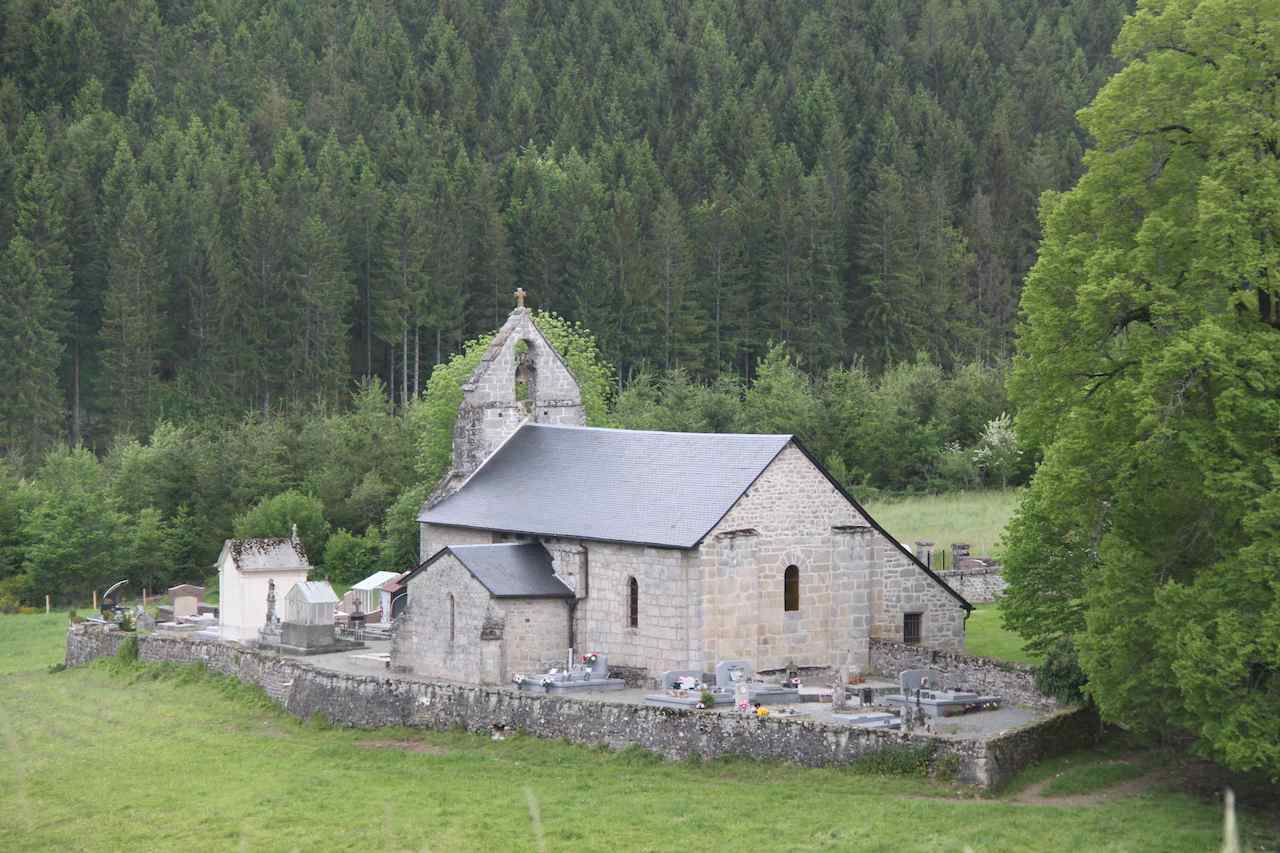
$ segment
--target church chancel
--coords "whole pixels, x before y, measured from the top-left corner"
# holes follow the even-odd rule
[[[935,648],[961,650],[969,604],[878,525],[839,485],[794,436],[652,432],[587,427],[579,387],[566,363],[539,331],[518,289],[516,307],[465,384],[453,440],[453,466],[420,512],[422,563],[404,579],[409,604],[393,640],[392,666],[428,677],[493,684],[508,683],[516,673],[541,672],[573,647],[607,652],[610,668],[652,685],[666,671],[713,672],[718,661],[743,659],[757,671],[809,668],[865,672],[871,638],[916,641]]]

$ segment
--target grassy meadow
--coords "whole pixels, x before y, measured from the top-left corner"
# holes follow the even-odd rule
[[[961,492],[890,499],[868,503],[865,508],[879,523],[904,545],[910,547],[914,541],[923,539],[935,543],[935,552],[948,549],[952,543],[960,542],[969,544],[974,555],[999,556],[999,541],[1020,497],[1020,490],[1000,490]]]
[[[1032,664],[1039,663],[1039,659],[1024,649],[1022,639],[1002,626],[1000,620],[999,603],[975,604],[975,609],[971,612],[965,627],[965,653],[1019,663]]]
[[[322,849],[432,850],[671,850],[690,845],[707,849],[954,851],[1070,850],[1131,851],[1205,851],[1219,846],[1221,817],[1215,805],[1163,789],[1070,808],[1050,800],[1023,802],[1012,795],[990,798],[936,781],[743,761],[667,762],[636,750],[614,752],[516,736],[500,742],[460,732],[342,730],[296,721],[274,707],[260,692],[190,667],[163,667],[105,661],[86,668],[50,673],[47,665],[60,657],[65,623],[41,616],[0,616],[0,832],[6,850],[295,850]],[[1263,826],[1246,814],[1244,828],[1256,842]],[[1111,760],[1083,754],[1072,768]]]

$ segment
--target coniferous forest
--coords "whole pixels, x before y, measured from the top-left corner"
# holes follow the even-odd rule
[[[873,374],[922,355],[949,372],[967,363],[999,364],[1010,351],[1020,282],[1035,258],[1039,193],[1073,185],[1087,141],[1073,117],[1115,68],[1109,49],[1129,4],[1124,0],[790,0],[659,2],[611,0],[346,4],[273,0],[7,0],[0,42],[0,448],[32,465],[52,445],[107,449],[118,436],[148,436],[157,420],[345,410],[359,381],[375,376],[398,403],[420,394],[432,367],[502,322],[521,286],[533,304],[590,328],[620,388],[641,372],[678,368],[696,382],[729,376],[746,385],[773,342],[782,342],[811,376],[855,362]]]
[[[315,561],[339,578],[414,562],[417,508],[447,465],[459,384],[524,287],[542,325],[584,382],[591,423],[635,428],[797,433],[839,479],[862,494],[1024,482],[1035,453],[1016,446],[1004,384],[1021,281],[1036,258],[1038,196],[1074,185],[1088,141],[1074,118],[1117,66],[1109,49],[1128,8],[1127,0],[760,0],[375,3],[111,0],[7,0],[0,41],[0,605],[77,596],[126,574],[140,586],[203,578],[227,535],[283,535],[297,521]]]

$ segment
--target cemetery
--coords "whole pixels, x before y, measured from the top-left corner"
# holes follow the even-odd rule
[[[261,688],[292,715],[306,719],[318,714],[338,725],[374,728],[389,725],[441,729],[459,726],[471,731],[505,730],[619,749],[634,745],[673,759],[735,755],[792,761],[812,767],[851,763],[879,750],[915,746],[927,748],[933,769],[982,788],[998,787],[1027,763],[1089,743],[1098,730],[1092,713],[1043,701],[1037,706],[970,702],[970,713],[942,718],[893,705],[893,696],[924,694],[927,685],[944,685],[947,675],[938,670],[923,670],[831,681],[831,673],[769,674],[767,682],[746,660],[723,661],[713,673],[667,672],[656,687],[630,686],[609,672],[606,652],[591,652],[505,686],[472,685],[387,670],[386,641],[369,641],[367,649],[328,645],[337,598],[323,583],[297,584],[285,596],[279,616],[264,601],[264,622],[257,641],[246,643],[210,639],[158,626],[154,633],[136,632],[138,653],[143,661],[197,663]],[[111,622],[87,622],[68,629],[66,663],[71,667],[115,654],[127,633]],[[984,670],[979,661],[957,679],[970,679]],[[955,654],[949,660],[956,667],[973,661]],[[1030,671],[1020,670],[1028,688]],[[706,707],[703,693],[714,698]]]

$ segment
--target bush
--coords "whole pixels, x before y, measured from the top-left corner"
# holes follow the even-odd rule
[[[937,486],[947,489],[969,490],[978,486],[981,479],[981,473],[972,451],[967,450],[954,441],[945,445],[937,457],[935,465]]]
[[[377,528],[373,526],[365,536],[357,536],[344,529],[339,529],[328,538],[324,554],[324,567],[331,579],[340,583],[352,584],[365,578],[377,570],[377,563],[379,555]]]
[[[1034,678],[1035,686],[1041,693],[1052,697],[1065,704],[1079,703],[1087,699],[1082,689],[1087,682],[1087,677],[1079,663],[1076,649],[1071,638],[1061,638],[1050,647],[1044,661],[1036,671]]]
[[[11,614],[17,612],[21,604],[21,598],[25,585],[25,577],[20,575],[0,580],[0,613]]]
[[[124,663],[133,663],[137,661],[139,656],[138,641],[136,635],[132,635],[125,638],[118,649],[116,657],[120,661]]]

